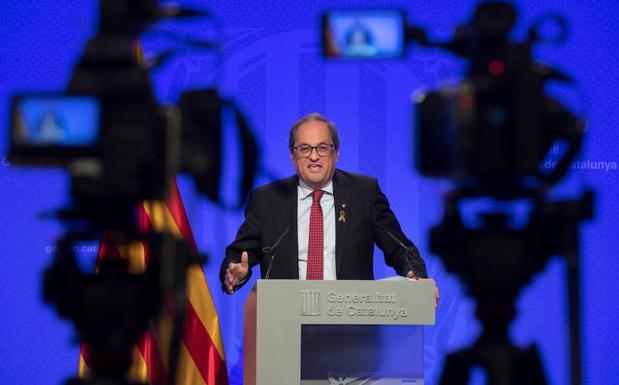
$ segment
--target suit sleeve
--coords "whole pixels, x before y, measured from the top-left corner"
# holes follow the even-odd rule
[[[250,266],[247,277],[240,286],[248,281],[252,274],[252,267],[259,263],[262,255],[261,251],[262,247],[260,227],[260,217],[258,212],[256,198],[252,192],[245,210],[245,219],[238,231],[235,240],[225,249],[225,255],[220,268],[220,280],[223,287],[225,272],[230,263],[240,263],[241,259],[241,255],[243,251],[247,251]]]
[[[382,251],[387,265],[393,267],[397,274],[402,276],[406,276],[407,272],[412,268],[417,278],[427,278],[427,274],[424,262],[419,253],[418,249],[412,241],[408,239],[402,231],[399,223],[392,210],[386,197],[379,187],[378,182],[374,179],[372,211],[373,231],[375,242]],[[400,241],[404,246],[400,245]]]

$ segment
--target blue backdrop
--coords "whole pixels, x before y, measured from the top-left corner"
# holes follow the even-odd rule
[[[175,102],[181,91],[201,86],[217,86],[226,95],[234,98],[249,117],[262,147],[262,173],[285,177],[293,172],[286,148],[288,127],[300,116],[317,110],[336,122],[342,134],[340,168],[377,176],[407,234],[417,243],[442,291],[436,326],[426,329],[426,383],[436,385],[445,354],[473,341],[480,330],[472,314],[473,306],[455,277],[446,273],[439,259],[429,253],[427,232],[441,218],[441,197],[449,183],[422,178],[412,167],[412,92],[460,77],[463,63],[441,52],[412,47],[405,60],[384,62],[327,63],[319,56],[319,13],[327,7],[362,6],[405,8],[410,21],[427,27],[436,38],[448,38],[456,24],[468,20],[476,2],[464,0],[380,1],[306,1],[284,0],[206,2],[195,0],[181,4],[209,9],[214,17],[208,23],[165,23],[166,27],[204,38],[224,34],[223,54],[219,56],[189,52],[152,73],[153,82],[161,102]],[[570,19],[571,35],[562,47],[540,47],[535,50],[540,59],[563,70],[578,80],[575,88],[552,87],[550,91],[587,118],[589,123],[584,152],[567,179],[556,189],[557,196],[575,194],[587,185],[597,189],[596,218],[582,227],[582,296],[584,376],[587,384],[615,385],[619,376],[616,318],[619,314],[615,262],[617,214],[617,180],[618,110],[617,73],[619,42],[617,25],[619,3],[615,0],[584,2],[573,0],[518,1],[520,16],[516,36],[520,36],[535,16],[555,9]],[[53,254],[53,242],[62,229],[55,221],[36,219],[40,213],[65,203],[69,182],[61,170],[14,168],[3,157],[0,172],[1,261],[0,277],[0,383],[56,384],[76,372],[78,353],[68,324],[57,319],[52,309],[41,303],[41,273]],[[56,91],[64,88],[86,40],[96,31],[96,2],[92,0],[60,1],[13,0],[0,5],[0,148],[6,149],[10,94],[19,91]],[[518,301],[519,314],[510,331],[518,345],[538,344],[551,385],[568,383],[566,268],[562,257],[553,258],[524,291]],[[231,241],[242,219],[241,213],[221,209],[197,197],[188,181],[179,180],[198,245],[213,257],[205,269],[220,317],[231,382],[239,385],[241,376],[242,307],[248,288],[231,297],[221,294],[217,280],[218,265],[226,244]],[[143,40],[147,56],[176,43],[160,35],[149,34]],[[378,252],[374,269],[378,278],[390,275]],[[231,136],[225,162],[233,166],[237,159]],[[271,180],[265,176],[258,183]]]

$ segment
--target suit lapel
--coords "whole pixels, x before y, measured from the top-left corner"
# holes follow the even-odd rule
[[[333,180],[334,201],[335,205],[334,209],[336,224],[336,276],[339,277],[342,265],[344,253],[347,226],[350,198],[350,190],[343,179],[344,179],[338,170],[336,170]]]
[[[292,279],[298,279],[298,229],[298,220],[297,216],[298,204],[297,205],[298,196],[297,189],[298,181],[297,177],[291,177],[289,183],[286,183],[286,194],[281,213],[282,217],[282,223],[287,223],[290,228],[290,232],[286,238],[287,241],[284,249],[286,258],[288,261],[292,275]]]

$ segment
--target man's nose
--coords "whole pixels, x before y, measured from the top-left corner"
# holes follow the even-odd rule
[[[318,160],[320,157],[318,153],[318,149],[315,147],[313,147],[310,151],[310,153],[308,158],[314,161]]]

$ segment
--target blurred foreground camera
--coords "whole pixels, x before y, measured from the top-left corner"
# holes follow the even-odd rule
[[[534,345],[522,349],[509,342],[509,325],[516,315],[515,302],[522,289],[536,273],[542,271],[550,257],[560,255],[566,258],[569,307],[570,372],[573,385],[581,384],[579,274],[579,226],[585,220],[593,217],[593,191],[584,191],[580,197],[556,201],[548,197],[548,191],[565,176],[582,145],[586,123],[557,100],[545,94],[545,86],[552,81],[569,82],[569,76],[533,60],[532,51],[535,44],[551,41],[540,32],[544,23],[554,23],[559,31],[554,40],[563,41],[567,34],[567,23],[560,15],[550,14],[533,23],[523,41],[512,41],[509,37],[518,17],[513,4],[500,1],[484,1],[477,6],[470,21],[456,28],[450,41],[432,41],[421,27],[406,25],[402,11],[395,10],[346,10],[328,11],[322,16],[323,54],[330,59],[376,59],[402,56],[406,42],[423,47],[439,48],[466,60],[469,68],[462,81],[455,85],[414,94],[414,139],[413,150],[416,167],[423,176],[450,179],[455,187],[445,195],[443,220],[430,230],[430,249],[440,257],[448,271],[457,274],[476,302],[475,314],[484,329],[472,346],[448,355],[440,382],[441,385],[464,385],[469,383],[471,368],[480,367],[486,372],[488,385],[509,384],[545,385],[546,381],[538,351]],[[464,219],[467,208],[483,208],[474,214],[476,226],[468,226]],[[513,221],[521,207],[528,208],[525,220]],[[557,156],[550,167],[546,166],[549,155]]]
[[[206,16],[205,12],[169,6],[160,6],[153,0],[106,0],[99,3],[99,26],[97,35],[88,41],[65,92],[56,94],[22,93],[13,98],[8,160],[15,165],[62,167],[69,172],[71,183],[71,205],[58,211],[57,216],[66,226],[67,231],[58,240],[53,262],[46,270],[44,280],[44,299],[55,306],[60,316],[72,320],[88,355],[89,376],[66,382],[72,385],[131,385],[127,372],[132,363],[132,349],[151,323],[164,313],[172,322],[166,366],[168,384],[175,383],[178,353],[181,343],[187,299],[185,290],[186,272],[190,265],[204,263],[204,258],[176,233],[144,225],[144,205],[165,204],[174,186],[174,178],[179,173],[190,174],[199,193],[222,205],[220,194],[224,116],[235,116],[242,170],[238,179],[240,207],[253,183],[258,155],[255,139],[245,118],[234,103],[221,97],[215,89],[192,90],[182,93],[179,106],[157,104],[150,80],[148,62],[143,59],[137,39],[143,31],[156,32],[155,23],[161,19]],[[77,251],[82,243],[100,241],[96,273],[83,271],[79,266]],[[148,261],[139,272],[130,267],[129,254],[138,248]],[[195,40],[184,40],[193,49],[210,49],[217,44]],[[161,63],[173,55],[175,51],[165,51],[154,58],[153,63]]]

